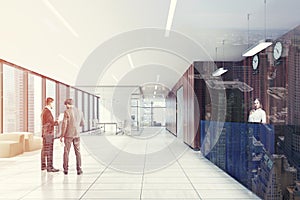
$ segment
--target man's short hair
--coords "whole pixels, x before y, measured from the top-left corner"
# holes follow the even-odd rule
[[[54,99],[50,97],[49,97],[47,98],[46,99],[46,105],[48,105],[54,101]]]
[[[64,105],[73,105],[73,100],[70,98],[69,98],[65,100]]]

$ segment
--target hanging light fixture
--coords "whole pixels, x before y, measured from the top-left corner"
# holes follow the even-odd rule
[[[272,41],[270,40],[262,40],[260,41],[256,44],[252,46],[243,53],[243,55],[241,56],[246,57],[253,56],[258,53],[270,46],[272,45]]]
[[[228,69],[224,69],[222,66],[221,68],[219,68],[212,73],[213,78],[214,77],[218,77],[222,75],[228,71]]]
[[[264,40],[259,41],[258,43],[252,46],[245,51],[246,52],[241,55],[244,57],[246,57],[253,56],[258,53],[270,46],[272,45],[272,40],[268,39],[266,39],[266,0],[264,0]],[[248,28],[248,38],[249,36],[249,26]],[[248,22],[249,20],[249,13],[248,15]],[[249,40],[248,43],[249,45]],[[249,22],[248,23],[249,25]]]

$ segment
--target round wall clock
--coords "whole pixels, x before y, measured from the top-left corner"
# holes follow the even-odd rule
[[[275,60],[277,60],[281,57],[283,48],[283,46],[281,42],[276,42],[273,49],[273,56]]]
[[[252,62],[252,66],[253,70],[256,70],[258,68],[259,62],[259,58],[257,54],[253,56]]]

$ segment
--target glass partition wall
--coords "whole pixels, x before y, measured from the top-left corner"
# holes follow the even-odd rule
[[[166,111],[165,100],[164,98],[156,98],[158,99],[152,98],[146,98],[144,99],[143,99],[140,107],[141,117],[141,126],[145,127],[156,126],[165,126],[165,115]]]
[[[137,89],[131,93],[131,99],[130,103],[131,111],[130,109],[131,119],[131,131],[138,131],[146,127],[164,127],[166,122],[166,105],[164,91],[166,90],[164,87],[157,84],[147,84]]]

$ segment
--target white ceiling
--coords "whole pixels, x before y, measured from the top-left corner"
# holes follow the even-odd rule
[[[72,85],[148,85],[158,84],[168,88],[172,87],[184,72],[194,60],[242,60],[241,53],[252,43],[265,38],[276,38],[300,24],[300,0],[266,0],[266,4],[261,0],[137,0],[28,0],[24,1],[16,0],[0,0],[0,58],[48,76],[62,82]],[[169,27],[170,31],[168,37],[167,24],[170,5],[174,6],[174,15]],[[249,13],[250,19],[246,19]]]

